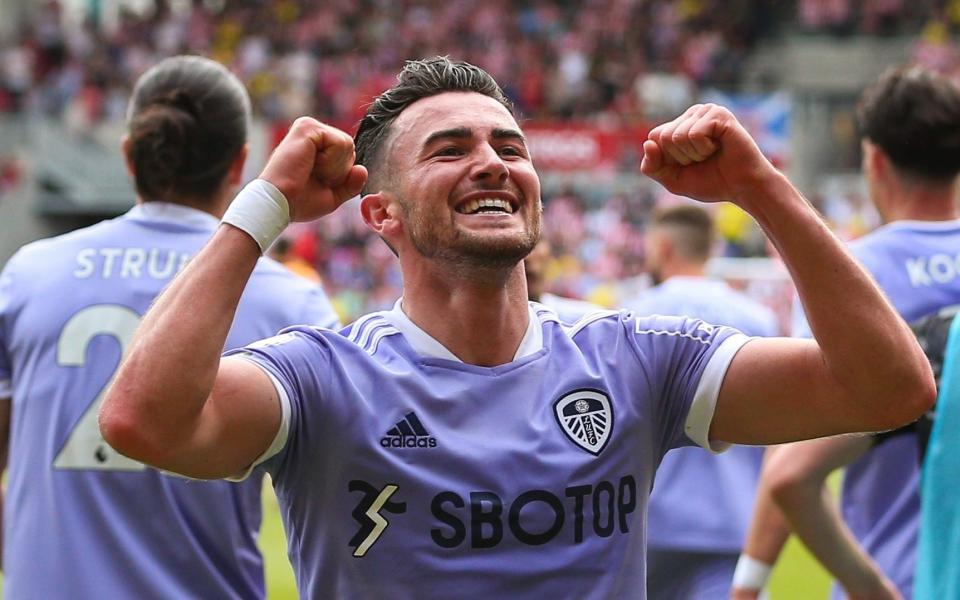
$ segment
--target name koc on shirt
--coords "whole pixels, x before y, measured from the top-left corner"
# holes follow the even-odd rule
[[[907,258],[905,262],[905,266],[911,286],[915,288],[929,286],[935,284],[945,284],[955,280],[960,272],[960,254],[952,256],[944,253],[939,253],[926,256]]]

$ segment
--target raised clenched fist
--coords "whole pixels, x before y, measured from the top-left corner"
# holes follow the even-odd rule
[[[777,175],[776,170],[762,154],[754,141],[730,111],[718,105],[704,104],[692,106],[680,116],[651,130],[644,145],[644,156],[641,165],[642,173],[656,180],[671,192],[705,202],[728,201],[737,202],[770,178]]]
[[[335,210],[339,205],[360,192],[367,178],[366,168],[355,164],[354,140],[347,133],[308,117],[301,117],[294,122],[287,134],[273,152],[259,177],[275,185],[287,198],[291,221],[307,221],[321,217]]]

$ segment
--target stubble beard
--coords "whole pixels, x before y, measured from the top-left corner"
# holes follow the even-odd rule
[[[446,231],[420,214],[408,210],[408,229],[411,242],[415,249],[424,257],[451,264],[457,267],[464,268],[488,270],[501,270],[515,267],[521,261],[533,250],[540,238],[540,220],[538,216],[528,220],[523,232],[519,235],[507,236],[491,236],[477,235],[456,226],[452,218]]]

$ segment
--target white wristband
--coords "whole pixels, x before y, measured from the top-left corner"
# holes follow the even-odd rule
[[[264,253],[289,224],[289,205],[283,193],[268,181],[261,179],[254,179],[241,190],[226,210],[221,222],[230,224],[242,230],[251,236]]]
[[[732,582],[733,587],[752,590],[759,590],[764,588],[772,570],[772,565],[763,562],[753,558],[745,554],[741,554],[737,563]]]

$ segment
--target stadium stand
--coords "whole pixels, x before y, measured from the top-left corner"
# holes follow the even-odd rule
[[[559,256],[550,267],[552,291],[610,306],[624,294],[621,283],[641,272],[643,226],[650,207],[673,200],[636,176],[637,145],[650,121],[669,115],[712,89],[766,93],[780,87],[791,89],[793,100],[781,105],[791,121],[790,155],[777,159],[848,239],[869,230],[877,222],[856,181],[822,178],[824,171],[854,171],[859,158],[848,110],[858,89],[888,64],[911,59],[955,73],[960,60],[950,37],[960,22],[959,3],[953,0],[907,3],[900,0],[767,2],[760,0],[667,2],[611,0],[588,2],[378,2],[285,0],[278,2],[167,1],[161,2],[23,2],[3,0],[0,9],[23,23],[0,42],[0,112],[37,124],[28,153],[44,157],[43,161],[24,160],[5,146],[0,148],[0,162],[28,190],[33,210],[48,215],[104,216],[124,211],[131,196],[116,146],[131,81],[160,58],[180,52],[206,54],[230,66],[253,93],[257,121],[250,176],[296,115],[310,113],[350,130],[367,101],[392,82],[392,75],[404,58],[447,53],[485,66],[499,79],[523,115],[543,175],[549,221],[564,223],[547,232]],[[389,306],[398,288],[396,267],[348,212],[334,224],[296,230],[297,252],[319,269],[346,317]],[[725,256],[766,256],[766,249],[749,220],[733,212],[717,217],[726,238]],[[102,6],[96,18],[85,12],[92,5]],[[24,175],[22,164],[38,165]]]

